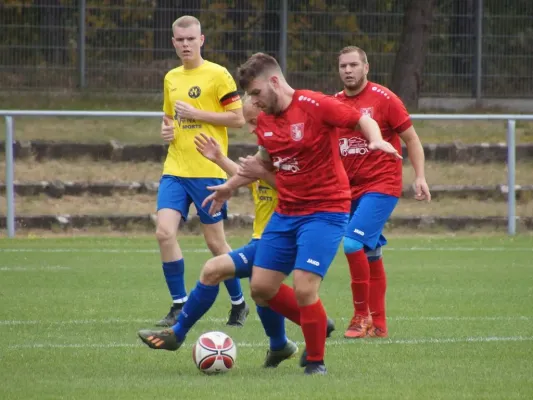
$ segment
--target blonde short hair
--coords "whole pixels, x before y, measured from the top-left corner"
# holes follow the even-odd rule
[[[188,28],[189,26],[196,25],[200,27],[201,30],[201,24],[199,20],[195,17],[193,16],[186,15],[180,17],[174,21],[172,25],[172,30],[176,27],[184,28]]]

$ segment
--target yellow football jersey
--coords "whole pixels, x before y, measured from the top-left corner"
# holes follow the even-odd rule
[[[255,217],[253,225],[253,232],[252,239],[260,239],[263,232],[277,205],[278,199],[277,191],[266,182],[262,180],[259,180],[251,184],[252,195],[255,207]]]
[[[174,110],[174,104],[178,101],[186,102],[199,109],[211,112],[222,112],[238,109],[242,107],[241,101],[234,80],[226,68],[214,63],[205,60],[200,66],[194,69],[185,69],[181,66],[170,71],[166,75],[164,81],[164,99],[163,110],[166,115],[174,117],[174,140],[170,143],[166,160],[164,164],[163,174],[182,177],[201,178],[227,178],[226,173],[219,167],[202,156],[196,149],[194,138],[198,133],[203,133],[216,139],[220,145],[224,154],[227,155],[228,139],[226,127],[212,125],[199,120],[181,119],[177,116]]]

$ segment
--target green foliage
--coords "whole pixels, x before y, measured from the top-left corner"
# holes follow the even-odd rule
[[[204,55],[211,60],[226,65],[231,72],[250,55],[257,51],[266,51],[280,57],[279,0],[207,0],[166,2],[155,0],[87,0],[85,44],[89,87],[104,89],[160,90],[160,82],[165,70],[177,63],[169,39],[167,48],[160,49],[154,34],[168,30],[170,40],[170,28],[154,17],[157,11],[180,16],[179,4],[193,4],[198,10],[194,13],[202,22],[206,39]],[[338,50],[347,45],[357,45],[365,49],[370,57],[372,79],[386,84],[392,71],[396,51],[403,24],[403,10],[406,0],[290,0],[287,33],[288,45],[287,63],[290,81],[296,86],[332,91],[338,88],[335,59]],[[76,83],[79,44],[78,13],[78,0],[4,0],[0,6],[0,25],[3,33],[0,37],[0,87],[74,87]],[[499,0],[484,0],[483,72],[486,92],[509,95],[524,94],[533,92],[533,76],[530,68],[533,50],[532,1],[516,0],[508,4]],[[473,9],[469,9],[463,33],[452,32],[459,16],[454,16],[454,7],[461,1],[468,2],[470,8],[477,2],[470,0],[437,1],[428,56],[424,70],[424,93],[470,93],[474,77],[475,21]],[[22,73],[20,67],[29,68],[32,76]],[[154,48],[165,53],[155,59]],[[169,4],[174,8],[162,10],[162,3]]]

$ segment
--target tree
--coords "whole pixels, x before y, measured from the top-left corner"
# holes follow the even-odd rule
[[[393,70],[391,88],[405,103],[409,107],[417,107],[421,84],[421,79],[422,69],[425,61],[433,16],[434,0],[410,0],[406,5],[403,28],[399,46],[396,56]]]

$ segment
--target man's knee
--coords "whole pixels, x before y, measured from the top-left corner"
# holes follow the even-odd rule
[[[161,243],[175,240],[177,235],[177,230],[164,225],[157,225],[155,235],[157,240]]]
[[[155,235],[159,243],[164,243],[174,241],[176,240],[179,223],[181,219],[181,213],[175,210],[167,209],[163,209],[158,211],[157,218],[156,230]]]
[[[343,245],[345,254],[349,254],[354,253],[364,248],[364,244],[358,240],[349,237],[345,237]]]
[[[231,278],[235,276],[235,268],[231,259],[228,255],[218,256],[207,261],[202,269],[200,276],[200,283],[207,285],[216,285],[222,282],[227,279]]]
[[[271,285],[269,285],[264,282],[254,281],[253,278],[250,286],[251,296],[256,303],[261,305],[266,303],[266,302],[274,297],[279,289],[279,287],[275,287]]]
[[[298,305],[303,306],[314,304],[318,299],[318,292],[322,278],[316,274],[306,271],[299,270],[295,272],[294,281],[294,289],[296,298]]]

